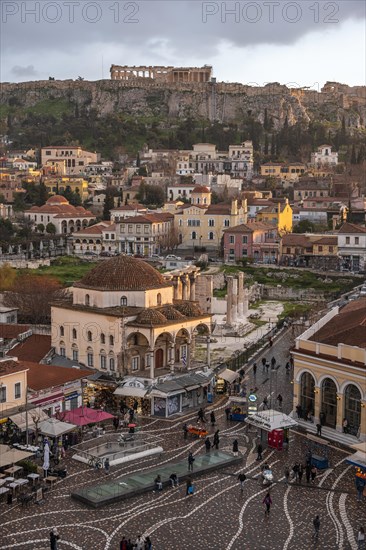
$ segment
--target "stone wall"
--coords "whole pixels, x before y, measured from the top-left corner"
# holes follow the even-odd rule
[[[283,286],[277,286],[273,287],[271,286],[261,285],[261,298],[267,300],[295,300],[314,301],[316,302],[324,300],[324,294],[322,291],[318,291],[314,289],[296,289]]]

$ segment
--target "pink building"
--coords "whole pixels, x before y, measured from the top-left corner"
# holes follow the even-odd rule
[[[277,228],[270,224],[262,222],[253,222],[251,223],[238,225],[234,227],[224,230],[224,257],[225,261],[236,261],[245,258],[252,259],[256,262],[271,263],[277,263],[279,252],[279,238]]]

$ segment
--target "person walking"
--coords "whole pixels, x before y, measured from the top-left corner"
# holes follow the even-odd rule
[[[135,542],[135,547],[134,545],[135,550],[144,550],[145,543],[145,539],[142,535],[138,535],[138,536]]]
[[[253,373],[254,377],[256,377],[257,369],[257,365],[255,362],[253,365]]]
[[[119,426],[119,420],[118,416],[115,416],[113,419],[113,425],[116,432]]]
[[[312,466],[311,471],[311,482],[313,483],[315,480],[317,474],[317,470],[315,466]]]
[[[300,419],[302,416],[302,408],[300,404],[299,403],[296,407],[297,417]]]
[[[313,525],[314,529],[313,538],[315,538],[317,539],[319,535],[320,525],[320,519],[318,514],[314,519],[313,521]]]
[[[298,476],[299,484],[301,484],[303,475],[304,473],[304,468],[302,464],[300,463],[298,472]]]
[[[322,433],[322,426],[319,422],[317,425],[316,423],[317,432],[317,436],[321,437]]]
[[[244,484],[244,483],[246,480],[246,475],[243,473],[241,473],[239,474],[237,479],[239,480],[240,484],[241,492],[243,492]]]
[[[211,411],[210,416],[211,425],[214,426],[216,422],[215,414],[214,411]]]
[[[57,550],[58,546],[57,545],[58,541],[60,538],[57,528],[53,528],[50,533],[50,549],[53,550]]]
[[[266,363],[266,373],[268,376],[270,365],[269,361],[268,360]]]
[[[263,399],[263,410],[268,409],[269,409],[268,403],[268,399],[266,395]]]
[[[209,438],[207,437],[205,441],[206,454],[207,453],[209,453],[211,449],[211,442]]]
[[[190,493],[190,491],[189,491],[192,485],[192,480],[189,476],[186,480],[186,495],[187,497]]]
[[[189,452],[188,459],[188,471],[193,471],[193,464],[195,460],[195,458],[193,456],[192,452]]]
[[[365,547],[365,532],[363,527],[361,525],[360,527],[357,536],[358,550],[363,550]]]
[[[202,421],[200,422],[205,423],[206,421],[204,414],[204,412],[203,408],[200,408],[198,412],[198,421]]]
[[[214,433],[213,443],[213,447],[217,448],[215,449],[218,450],[219,448],[219,440],[220,442],[219,435],[219,430],[215,430],[217,431]]]
[[[311,471],[312,468],[310,463],[307,463],[305,469],[306,480],[308,484],[310,483]]]
[[[104,466],[105,474],[108,475],[109,475],[110,471],[110,462],[108,457],[107,457],[104,462]]]
[[[145,543],[144,550],[152,550],[152,545],[151,540],[149,536],[147,536],[145,540]]]
[[[284,474],[285,478],[285,484],[288,485],[290,477],[290,471],[288,467],[289,466],[286,466]]]
[[[263,505],[264,503],[266,507],[265,511],[265,515],[269,517],[271,504],[272,504],[272,500],[269,491],[264,498],[262,502]]]
[[[238,442],[236,438],[233,443],[233,453],[234,457],[237,457],[238,455],[239,450],[238,447]]]
[[[323,410],[321,413],[320,411],[319,418],[321,426],[324,426],[326,421],[326,415]]]
[[[273,370],[276,364],[276,358],[273,356],[271,359],[271,366]]]
[[[300,463],[296,462],[292,469],[293,471],[293,476],[295,481],[298,481],[299,477],[299,464]]]
[[[357,499],[358,501],[362,501],[363,499],[363,494],[365,487],[365,481],[358,477],[356,477],[355,486],[356,484],[357,495]]]
[[[279,403],[279,408],[282,409],[283,398],[281,394],[280,393],[277,397],[278,405]]]
[[[119,550],[127,550],[127,545],[128,543],[125,537],[122,537],[121,541],[120,542]]]
[[[185,422],[182,428],[183,430],[184,437],[185,441],[187,439],[188,431],[188,427],[186,423]]]
[[[230,419],[231,408],[230,407],[226,407],[225,409],[226,419],[228,422]]]
[[[263,459],[262,458],[263,447],[261,443],[259,443],[257,447],[257,459],[255,460],[259,461]]]
[[[263,356],[262,361],[262,374],[266,373],[265,372],[266,364],[266,360]]]

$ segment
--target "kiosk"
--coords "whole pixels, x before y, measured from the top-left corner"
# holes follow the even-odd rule
[[[355,466],[355,482],[357,489],[365,490],[366,484],[366,442],[364,442],[350,446],[357,451],[346,458],[346,463],[350,464]]]
[[[297,422],[292,418],[282,412],[271,409],[270,410],[262,411],[247,416],[245,422],[259,429],[259,438],[263,448],[268,446],[282,450],[284,441],[288,429],[297,426]]]
[[[228,401],[228,405],[231,409],[230,416],[229,415],[230,420],[235,421],[244,422],[248,414],[248,403],[246,397],[236,396],[231,396]]]

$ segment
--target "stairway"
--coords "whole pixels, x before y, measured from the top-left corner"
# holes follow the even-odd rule
[[[360,442],[360,440],[356,437],[352,435],[339,432],[334,429],[324,426],[322,428],[322,438],[338,443],[347,447],[351,447],[351,446]],[[290,414],[298,423],[299,427],[303,429],[308,433],[315,435],[317,431],[315,423],[308,422],[304,420],[296,418],[296,414],[292,413]]]

